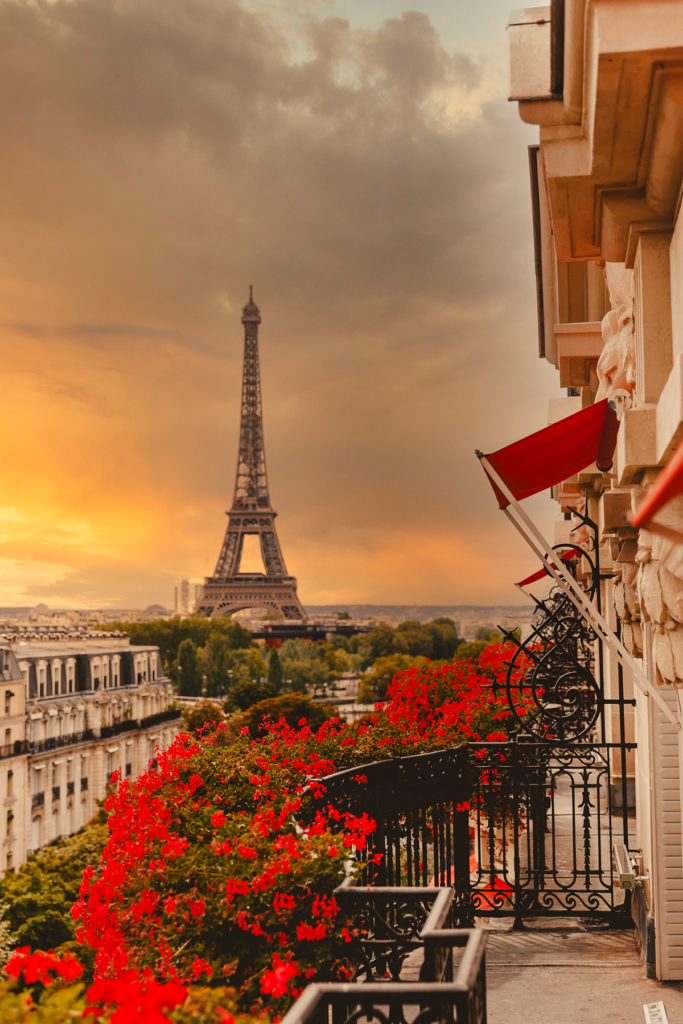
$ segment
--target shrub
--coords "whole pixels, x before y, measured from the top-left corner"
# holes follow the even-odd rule
[[[197,734],[203,730],[208,723],[215,723],[216,727],[221,722],[225,720],[225,715],[220,705],[210,700],[202,700],[186,707],[183,711],[183,722],[186,728],[192,733]]]
[[[294,728],[304,722],[312,729],[317,729],[326,721],[335,715],[333,708],[328,705],[314,704],[310,697],[297,693],[293,693],[264,699],[250,707],[247,712],[239,717],[239,726],[247,728],[251,736],[255,738],[264,732],[263,726],[266,721],[278,722],[284,719],[287,725]]]

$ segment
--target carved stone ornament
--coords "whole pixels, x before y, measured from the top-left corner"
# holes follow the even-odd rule
[[[652,641],[652,656],[656,671],[657,682],[683,688],[683,547],[645,530],[640,530],[636,560],[636,594],[632,609],[639,608],[642,621],[651,623]],[[657,516],[662,522],[680,530],[683,526],[683,497],[672,500]],[[642,500],[646,491],[641,487],[633,489],[634,508]],[[623,582],[626,611],[633,613],[626,595],[626,586]],[[623,573],[623,579],[633,574],[629,571]]]
[[[633,323],[633,271],[626,268],[624,263],[607,263],[605,267],[605,276],[612,308],[604,317],[602,323],[602,331],[604,346],[597,364],[597,372],[599,387],[596,396],[596,402],[608,397],[615,389],[625,390],[634,398],[635,384],[635,343]]]

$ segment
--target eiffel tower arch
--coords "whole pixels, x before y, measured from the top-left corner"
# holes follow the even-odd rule
[[[245,338],[240,433],[235,491],[225,536],[213,576],[206,578],[197,613],[208,617],[230,613],[252,607],[266,608],[279,613],[286,619],[306,620],[306,615],[297,595],[297,579],[288,574],[275,526],[276,513],[271,505],[266,472],[258,344],[258,329],[261,322],[260,311],[254,300],[251,287],[249,301],[243,308],[242,322],[245,330]],[[240,568],[245,536],[258,536],[265,573],[241,573]]]

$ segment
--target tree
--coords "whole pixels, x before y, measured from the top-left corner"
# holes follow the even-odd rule
[[[476,631],[475,638],[476,641],[484,641],[487,643],[499,643],[503,640],[499,633],[487,626],[482,626]]]
[[[202,616],[191,616],[185,619],[158,620],[145,623],[133,623],[119,622],[101,627],[107,630],[120,630],[128,635],[132,645],[153,645],[158,647],[163,661],[165,670],[170,673],[178,657],[179,648],[184,639],[190,639],[199,647],[204,647],[211,635],[218,634],[223,636],[230,650],[247,649],[251,646],[251,633],[227,615],[208,619]]]
[[[178,651],[177,665],[179,682],[179,693],[184,696],[200,696],[202,691],[202,673],[196,644],[188,638],[181,642]]]
[[[427,624],[427,628],[431,631],[433,642],[433,658],[438,659],[450,660],[453,656],[461,643],[463,642],[457,631],[456,625],[450,618],[438,618]]]
[[[469,643],[465,642],[458,647],[454,660],[457,662],[462,661],[467,661],[473,664],[478,664],[480,656],[486,648],[491,645],[487,641],[479,639]]]
[[[22,946],[26,945],[45,950],[75,941],[75,926],[70,910],[77,898],[85,867],[96,867],[108,836],[107,826],[96,819],[77,834],[30,855],[27,861],[13,874],[6,874],[0,882],[0,902],[6,905],[4,919],[11,927],[13,945]]]
[[[226,710],[231,711],[237,710],[245,711],[252,706],[268,698],[273,697],[274,693],[268,683],[262,683],[258,680],[248,678],[242,680],[232,688],[229,697],[224,706]]]
[[[224,636],[218,632],[212,632],[204,650],[204,669],[207,681],[206,690],[208,696],[216,697],[225,695],[228,691],[230,682],[231,653],[229,644]]]
[[[284,672],[281,660],[278,653],[277,648],[272,648],[269,655],[268,660],[267,674],[268,682],[275,693],[280,693],[284,679]]]
[[[396,653],[395,646],[395,631],[392,627],[385,623],[381,623],[369,631],[365,638],[364,647],[364,651],[367,661],[367,665],[371,664],[379,657],[384,657]]]

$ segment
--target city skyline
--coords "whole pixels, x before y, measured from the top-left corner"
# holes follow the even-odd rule
[[[284,5],[198,2],[196,21],[187,24],[179,2],[120,4],[76,2],[46,8],[0,4],[3,33],[17,59],[5,61],[5,95],[0,110],[7,146],[0,269],[8,431],[2,442],[0,522],[0,604],[67,604],[80,607],[171,605],[177,578],[198,582],[212,572],[231,495],[238,434],[242,343],[239,312],[251,280],[266,314],[260,338],[270,482],[283,545],[303,603],[511,603],[517,598],[512,583],[534,568],[519,541],[501,529],[473,448],[489,450],[546,423],[546,397],[559,394],[556,381],[534,355],[535,299],[525,143],[535,136],[505,99],[505,8],[491,1],[474,27],[466,5],[426,2],[413,11],[388,0],[369,11],[354,3]],[[160,61],[148,63],[143,42],[154,31]]]

